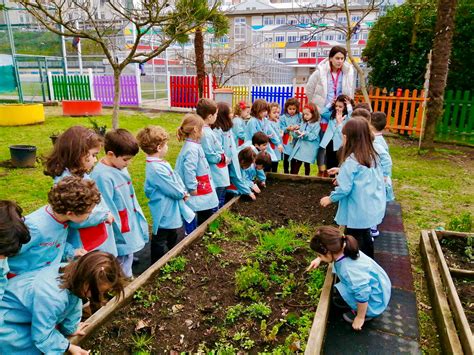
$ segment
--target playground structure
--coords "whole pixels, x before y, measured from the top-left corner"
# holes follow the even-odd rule
[[[41,123],[45,121],[45,116],[43,104],[0,104],[0,126],[17,126]]]

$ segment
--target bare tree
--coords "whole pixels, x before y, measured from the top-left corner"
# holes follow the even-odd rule
[[[112,67],[114,78],[114,101],[112,121],[113,128],[118,128],[119,124],[118,116],[120,105],[120,75],[126,66],[132,63],[144,63],[162,53],[171,43],[184,37],[214,16],[218,10],[219,2],[215,0],[209,6],[207,0],[179,0],[172,2],[165,0],[142,0],[139,7],[129,6],[130,1],[118,0],[110,0],[105,3],[106,11],[100,14],[94,0],[16,0],[20,5],[48,30],[59,35],[88,39],[98,44]],[[118,40],[127,26],[133,28],[134,36],[132,42],[124,49],[124,43]],[[140,42],[145,36],[151,36],[158,37],[153,41],[160,44],[148,50],[138,49]],[[206,3],[206,8],[201,10],[199,17],[195,15],[196,4],[200,5]],[[104,14],[107,19],[102,19]]]

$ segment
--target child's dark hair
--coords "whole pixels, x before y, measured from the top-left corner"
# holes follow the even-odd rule
[[[252,145],[258,145],[267,144],[269,143],[269,139],[267,135],[264,133],[260,131],[258,132],[256,132],[252,137]]]
[[[0,255],[8,257],[15,255],[19,252],[21,245],[29,242],[31,238],[30,233],[22,218],[22,209],[15,202],[7,200],[0,200]]]
[[[100,148],[102,144],[102,137],[92,130],[81,126],[73,126],[62,133],[57,139],[54,145],[53,150],[47,158],[46,157],[44,174],[53,177],[60,176],[67,168],[71,174],[81,176],[81,177],[87,172],[82,165],[82,159],[89,154],[89,150],[96,148]]]
[[[196,105],[196,114],[198,115],[204,120],[210,115],[214,115],[217,111],[218,108],[216,103],[214,100],[206,98],[202,98],[200,99],[199,99]]]
[[[256,117],[254,118],[259,118],[259,113],[263,111],[269,111],[269,105],[266,100],[260,99],[256,99],[252,105],[251,110],[251,116]]]
[[[61,214],[65,214],[69,212],[79,215],[90,212],[96,204],[100,203],[100,194],[94,181],[85,179],[75,176],[67,176],[52,187],[48,194],[48,201],[54,212]]]
[[[318,109],[316,105],[312,103],[308,103],[302,108],[304,109],[308,109],[310,112],[312,116],[310,120],[308,122],[312,123],[320,120],[320,115]]]
[[[352,113],[352,117],[361,117],[365,119],[370,123],[371,121],[371,113],[367,110],[363,108],[356,108],[358,109],[354,109]]]
[[[351,154],[354,154],[355,158],[359,164],[363,165],[369,168],[375,166],[377,161],[378,155],[373,146],[374,135],[370,129],[369,123],[364,118],[353,117],[344,125],[342,132],[346,137],[346,142],[342,148],[341,161],[345,161]]]
[[[105,138],[104,149],[106,153],[110,151],[113,152],[116,157],[127,156],[134,156],[138,154],[139,150],[137,139],[128,130],[124,129],[116,129],[110,131],[106,133]]]
[[[223,129],[221,130],[225,132],[226,132],[230,130],[233,126],[232,118],[230,116],[231,112],[231,108],[230,107],[227,103],[223,102],[217,102],[218,112],[216,120],[211,126],[212,129],[217,128]]]
[[[354,107],[354,111],[355,110],[360,108],[365,109],[370,112],[371,112],[371,105],[370,107],[369,103],[365,102],[361,102],[357,103]]]
[[[387,117],[385,113],[383,112],[378,111],[376,112],[372,112],[371,117],[371,123],[373,127],[374,127],[376,131],[383,131],[387,123]]]
[[[241,167],[245,169],[255,162],[256,157],[256,153],[254,151],[252,147],[247,147],[240,151],[238,155],[239,163]]]
[[[138,132],[137,136],[137,140],[140,147],[146,154],[153,154],[157,152],[158,147],[164,145],[169,139],[169,134],[162,127],[158,126],[147,126]]]
[[[359,249],[357,240],[353,237],[349,235],[344,235],[337,227],[331,226],[320,226],[316,231],[310,242],[310,248],[317,253],[324,255],[330,253],[334,254],[340,252],[342,248],[344,251],[344,255],[354,260],[359,257]]]
[[[287,114],[288,114],[288,107],[291,106],[295,106],[296,108],[296,115],[300,110],[300,102],[295,98],[291,98],[287,100],[284,105],[284,113]]]
[[[79,259],[68,264],[64,269],[64,273],[60,276],[61,288],[69,290],[78,297],[83,298],[90,298],[91,302],[97,303],[102,301],[102,297],[101,286],[106,285],[111,286],[107,291],[117,295],[117,300],[124,295],[125,279],[122,269],[118,261],[112,254],[100,251],[91,251]]]
[[[267,168],[271,167],[272,162],[271,157],[269,153],[265,151],[260,151],[256,156],[255,161],[255,165],[260,165],[264,167],[264,169]]]
[[[340,102],[344,104],[344,106],[343,115],[347,115],[348,113],[346,102],[346,100],[349,100],[352,106],[354,106],[354,102],[352,98],[351,98],[347,95],[342,94],[337,97],[335,101],[332,105],[332,110],[331,119],[334,119],[336,116],[336,111],[335,106],[336,108],[336,102]]]

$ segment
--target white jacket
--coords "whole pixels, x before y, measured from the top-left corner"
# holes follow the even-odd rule
[[[305,88],[305,92],[309,101],[315,104],[321,112],[324,108],[326,101],[328,86],[328,74],[330,70],[329,58],[325,58],[316,68],[316,69],[310,77]],[[354,97],[354,88],[355,84],[354,75],[354,70],[352,65],[346,61],[345,61],[342,68],[343,75],[342,82],[342,93],[352,98]]]

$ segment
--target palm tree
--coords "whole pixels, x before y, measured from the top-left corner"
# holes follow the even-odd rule
[[[432,57],[428,95],[429,100],[427,104],[426,121],[424,136],[421,147],[432,150],[434,147],[434,140],[436,124],[442,115],[443,111],[443,103],[444,95],[447,79],[449,61],[452,45],[452,39],[454,31],[454,22],[456,7],[456,0],[438,0],[437,19],[435,30],[435,36],[433,44]]]

